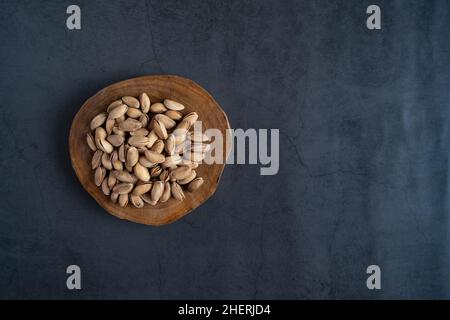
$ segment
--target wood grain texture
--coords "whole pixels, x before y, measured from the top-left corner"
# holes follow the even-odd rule
[[[153,75],[130,79],[113,84],[103,89],[85,102],[74,118],[69,135],[69,147],[72,166],[84,189],[109,213],[119,218],[148,225],[164,225],[177,220],[184,216],[203,203],[215,193],[225,164],[200,165],[197,171],[199,176],[203,177],[206,182],[194,193],[186,192],[186,199],[180,202],[172,198],[165,203],[159,203],[154,206],[146,205],[142,208],[136,208],[130,205],[123,208],[111,201],[109,197],[103,194],[100,188],[95,185],[93,177],[94,173],[91,168],[91,160],[93,153],[86,144],[86,133],[91,132],[89,125],[92,118],[99,113],[106,110],[107,105],[111,102],[126,95],[138,96],[141,92],[147,92],[152,102],[161,101],[165,98],[172,99],[185,105],[184,114],[195,110],[203,124],[203,129],[214,128],[219,129],[223,135],[223,148],[226,159],[231,149],[231,143],[228,120],[225,113],[211,95],[204,89],[192,81],[178,76],[168,75]]]

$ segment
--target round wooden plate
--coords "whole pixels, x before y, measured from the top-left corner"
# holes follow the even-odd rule
[[[152,102],[161,101],[165,98],[172,99],[185,105],[184,115],[195,110],[203,124],[203,129],[214,128],[219,129],[223,135],[223,148],[226,159],[229,154],[231,143],[228,118],[225,113],[211,95],[204,89],[192,81],[181,77],[170,75],[155,75],[135,78],[119,82],[104,88],[86,101],[76,115],[71,126],[69,141],[70,156],[73,168],[84,189],[109,213],[119,218],[148,225],[162,225],[170,223],[179,219],[206,201],[216,191],[220,177],[224,169],[225,164],[201,164],[197,170],[198,176],[203,177],[205,183],[194,193],[186,192],[186,200],[178,201],[172,198],[165,203],[159,203],[154,206],[147,204],[142,208],[135,208],[130,204],[123,208],[111,201],[94,183],[94,173],[91,167],[91,160],[93,153],[86,144],[86,134],[91,132],[89,125],[92,118],[101,112],[105,111],[109,103],[126,95],[139,96],[143,91],[148,94]]]

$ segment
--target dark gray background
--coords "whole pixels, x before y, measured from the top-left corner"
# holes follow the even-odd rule
[[[450,77],[450,3],[446,1],[153,1],[1,1],[0,153],[0,298],[143,298],[147,299],[251,298],[450,298],[450,265],[448,191],[448,168]],[[135,76],[160,73],[186,76],[206,88],[226,111],[233,128],[279,128],[281,136],[280,170],[277,176],[260,176],[258,165],[228,165],[216,195],[184,219],[166,227],[155,228],[122,221],[107,214],[83,191],[70,166],[67,141],[71,120],[84,101],[106,85]],[[82,268],[82,291],[67,291],[65,268],[72,263]],[[366,287],[366,266],[377,263],[382,269],[382,291],[369,291]],[[367,6],[374,3],[382,8],[382,31],[369,31],[365,26]],[[75,3],[82,9],[82,31],[66,30],[66,7]]]

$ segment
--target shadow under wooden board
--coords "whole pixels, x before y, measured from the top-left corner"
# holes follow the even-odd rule
[[[203,125],[203,130],[214,128],[221,131],[223,139],[224,160],[228,157],[231,147],[230,126],[226,114],[210,94],[204,89],[192,81],[178,76],[168,75],[151,75],[131,79],[115,83],[101,90],[85,102],[74,118],[69,135],[69,147],[72,166],[84,189],[109,213],[119,218],[147,225],[163,225],[176,221],[187,214],[210,198],[216,190],[225,164],[202,164],[196,169],[198,176],[204,179],[203,185],[194,192],[186,192],[186,200],[178,201],[172,198],[164,203],[159,203],[154,206],[147,204],[142,208],[137,208],[129,204],[125,207],[121,207],[102,192],[101,188],[97,187],[94,182],[94,172],[91,167],[91,161],[93,154],[86,142],[86,135],[91,132],[90,127],[90,122],[94,116],[105,111],[107,106],[113,101],[127,95],[138,96],[143,92],[147,93],[152,103],[161,101],[166,98],[180,102],[185,106],[184,114],[194,111],[198,113]]]

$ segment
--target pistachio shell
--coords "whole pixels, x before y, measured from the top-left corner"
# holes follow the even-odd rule
[[[172,156],[166,157],[164,162],[161,164],[165,167],[173,167],[179,164],[182,160],[182,158],[178,155],[174,155]]]
[[[145,156],[150,162],[158,164],[158,163],[162,163],[165,161],[165,157],[161,154],[154,151],[148,150],[146,151],[145,152]]]
[[[149,117],[148,115],[144,113],[144,114],[141,115],[139,119],[139,120],[142,124],[142,127],[147,127],[147,126],[149,122]]]
[[[119,183],[113,188],[113,192],[121,195],[122,194],[126,194],[130,193],[133,188],[133,184],[131,183]]]
[[[128,118],[119,124],[119,129],[123,131],[129,132],[130,131],[134,131],[141,128],[142,127],[142,123],[139,121],[135,119]]]
[[[191,126],[190,122],[186,120],[182,120],[177,126],[174,132],[175,134],[179,135],[186,134],[190,128]]]
[[[117,203],[119,196],[119,194],[117,193],[112,192],[110,197],[113,203]]]
[[[198,114],[196,112],[192,112],[188,114],[183,118],[183,121],[187,121],[191,126],[196,122],[198,118]]]
[[[97,140],[104,139],[106,139],[107,135],[107,134],[104,128],[100,127],[99,127],[95,129],[95,142],[97,142]]]
[[[159,120],[162,124],[163,123],[166,128],[166,129],[170,129],[175,127],[177,123],[169,117],[163,114],[157,114],[155,117],[155,119]]]
[[[165,182],[164,186],[164,190],[159,200],[162,204],[163,203],[169,200],[171,196],[171,187],[169,182]]]
[[[175,152],[175,136],[172,134],[170,134],[167,139],[166,139],[164,148],[166,152],[169,156],[173,155]]]
[[[113,135],[109,135],[107,138],[107,141],[111,143],[114,147],[118,147],[123,144],[124,140],[124,137],[120,135],[114,134]]]
[[[112,132],[115,134],[125,137],[125,135],[126,135],[124,131],[120,130],[118,126],[114,126],[116,127],[113,127]]]
[[[142,114],[142,113],[139,109],[133,108],[128,108],[127,113],[126,113],[128,117],[133,118],[139,118]]]
[[[93,118],[90,123],[90,129],[93,130],[101,126],[105,122],[107,118],[107,114],[106,112],[102,112]]]
[[[109,117],[106,121],[105,125],[105,129],[108,135],[110,135],[111,134],[114,127],[116,123],[117,122],[113,119],[109,119]]]
[[[189,183],[193,180],[195,179],[197,174],[195,170],[191,170],[191,172],[189,176],[183,179],[177,180],[177,183],[181,185],[184,185]]]
[[[116,123],[119,124],[126,120],[126,116],[124,115],[121,116],[115,119]]]
[[[141,128],[131,132],[130,133],[131,136],[148,136],[149,132],[146,128],[143,127]]]
[[[157,119],[153,118],[150,125],[151,125],[151,127],[159,138],[164,140],[167,139],[168,135],[166,128],[162,122]]]
[[[163,171],[161,167],[160,166],[156,166],[152,168],[151,169],[150,171],[151,177],[158,177],[162,172]]]
[[[151,148],[150,150],[155,152],[158,153],[162,153],[164,149],[165,145],[163,141],[159,139],[160,140],[157,140]]]
[[[150,106],[150,111],[153,113],[162,113],[168,110],[167,109],[164,105],[165,104],[159,103],[155,103]]]
[[[140,104],[142,112],[147,113],[149,112],[151,103],[150,100],[150,99],[146,93],[142,93],[139,98],[140,102]]]
[[[108,177],[108,186],[111,190],[114,187],[117,181],[116,177],[111,173],[113,172],[111,172]]]
[[[111,103],[107,108],[107,112],[110,113],[112,109],[113,109],[118,106],[123,104],[122,100],[118,99],[120,100],[117,100]]]
[[[183,191],[180,185],[175,182],[172,182],[171,187],[171,192],[174,198],[177,200],[181,201],[185,199],[185,196]]]
[[[121,161],[118,160],[113,162],[112,161],[113,167],[116,171],[117,170],[123,170],[123,163]]]
[[[127,166],[132,167],[137,163],[139,159],[139,155],[138,150],[134,147],[129,147],[127,151],[126,160],[126,164]]]
[[[136,177],[135,177],[127,171],[121,170],[116,170],[111,173],[117,180],[121,182],[133,184],[136,183],[137,179]]]
[[[92,158],[91,165],[91,166],[93,170],[97,168],[98,168],[101,163],[101,160],[103,153],[101,150],[97,150],[94,154]]]
[[[136,186],[133,191],[132,194],[135,195],[140,195],[146,193],[150,191],[152,187],[152,183],[143,183],[141,184]]]
[[[118,202],[121,207],[123,207],[127,206],[129,199],[128,194],[119,194],[119,197]]]
[[[141,197],[144,202],[149,204],[153,206],[158,202],[151,200],[151,195],[147,194],[143,194],[142,196],[141,194]]]
[[[164,113],[164,114],[173,120],[177,121],[181,120],[183,116],[181,112],[173,110],[169,110]]]
[[[110,170],[113,168],[112,163],[110,159],[110,155],[104,152],[101,158],[102,165],[105,169]]]
[[[134,167],[133,171],[134,171],[135,176],[140,180],[145,182],[150,180],[150,174],[147,168],[143,166],[138,162]]]
[[[165,182],[167,182],[169,179],[170,174],[168,170],[163,170],[161,174],[159,176],[159,180]]]
[[[139,100],[134,97],[130,96],[124,96],[123,98],[122,96],[122,101],[128,106],[134,108],[139,108],[140,105]]]
[[[110,156],[110,160],[112,164],[113,163],[117,161],[118,159],[118,154],[117,150],[116,150],[112,152]]]
[[[105,195],[110,195],[110,189],[108,185],[108,179],[105,178],[102,183],[101,187],[102,191]]]
[[[107,134],[104,128],[100,127],[97,127],[95,131],[95,142],[97,147],[104,152],[108,153],[108,154],[112,152],[113,151],[113,147],[106,139]]]
[[[144,147],[148,144],[149,140],[148,137],[144,136],[131,136],[128,140],[128,144],[135,147],[139,148],[143,148]]]
[[[180,103],[169,99],[165,99],[163,102],[166,108],[172,110],[179,111],[184,109],[186,107]]]
[[[147,168],[150,168],[155,166],[156,164],[147,159],[145,156],[141,156],[139,159],[139,163],[143,166]]]
[[[173,133],[175,137],[175,144],[177,145],[181,144],[187,140],[186,130],[175,130]]]
[[[194,169],[198,167],[200,165],[196,162],[193,162],[193,161],[185,159],[182,159],[182,160],[179,165],[187,166],[191,168],[192,169]]]
[[[156,141],[158,140],[158,136],[156,134],[154,130],[152,130],[148,135],[149,142],[146,147],[149,148],[151,148]]]
[[[96,169],[94,176],[94,181],[97,186],[100,186],[102,183],[106,175],[106,169],[100,166]]]
[[[198,189],[204,182],[203,178],[199,177],[190,182],[187,189],[188,189],[188,191],[192,192]]]
[[[96,143],[98,148],[106,153],[111,154],[109,153],[113,152],[114,148],[106,139],[100,139],[96,141]]]
[[[125,163],[126,161],[126,157],[127,149],[128,147],[124,144],[122,144],[119,149],[118,152],[118,157],[120,161]]]
[[[121,104],[111,109],[109,112],[108,118],[111,119],[118,119],[124,116],[126,113],[128,109],[128,108],[125,104]]]
[[[93,137],[92,134],[88,133],[86,136],[86,140],[88,145],[91,150],[95,152],[96,150],[97,152],[97,147],[96,145]]]
[[[190,176],[192,170],[188,167],[184,166],[181,166],[171,171],[170,175],[171,179],[180,180],[184,179]]]
[[[164,190],[164,183],[160,181],[156,181],[153,185],[152,187],[151,194],[151,200],[157,202],[160,198],[161,197]]]
[[[130,202],[137,208],[142,208],[144,206],[144,202],[140,196],[138,195],[132,195],[134,194],[130,195]]]

